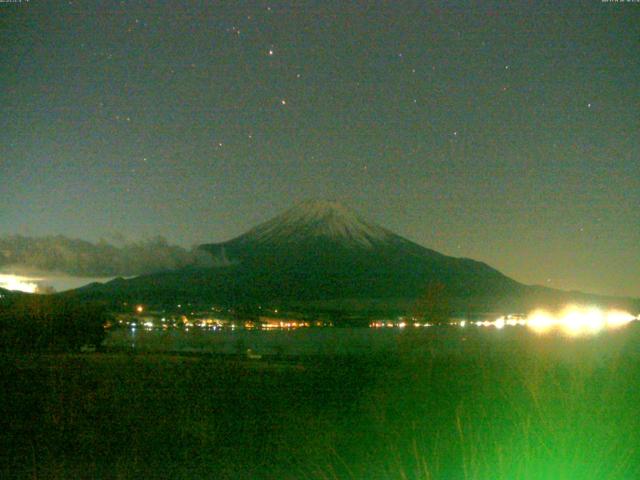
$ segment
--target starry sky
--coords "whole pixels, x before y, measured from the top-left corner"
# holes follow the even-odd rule
[[[25,1],[0,4],[0,235],[62,235],[94,241],[113,238],[142,239],[160,235],[181,246],[229,239],[304,199],[334,199],[405,237],[446,254],[482,260],[521,282],[607,294],[640,296],[640,4],[590,1],[485,2],[209,1]]]

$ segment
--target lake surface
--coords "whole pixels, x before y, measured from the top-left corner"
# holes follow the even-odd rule
[[[640,324],[636,321],[622,329],[578,337],[568,337],[557,332],[538,334],[520,326],[501,329],[477,327],[437,326],[426,328],[301,328],[293,330],[220,330],[216,331],[196,329],[184,330],[166,330],[120,329],[110,332],[105,342],[105,347],[142,352],[165,352],[219,354],[246,354],[247,350],[266,357],[274,356],[355,355],[407,354],[439,356],[482,356],[526,349],[536,354],[559,356],[569,361],[588,358],[608,358],[614,355],[625,354],[640,355]]]

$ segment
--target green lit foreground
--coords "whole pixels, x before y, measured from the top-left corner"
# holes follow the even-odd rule
[[[589,339],[519,335],[497,348],[480,333],[459,339],[473,346],[474,355],[440,354],[435,348],[423,348],[428,339],[408,333],[399,336],[397,352],[392,355],[249,361],[243,359],[153,354],[96,353],[80,356],[2,357],[1,447],[1,478],[56,478],[403,479],[571,479],[640,479],[640,335],[637,328],[631,329]]]

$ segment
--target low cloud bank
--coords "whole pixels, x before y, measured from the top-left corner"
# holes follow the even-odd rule
[[[164,238],[158,237],[145,241],[115,245],[102,240],[96,243],[61,236],[29,237],[15,235],[0,238],[0,268],[14,266],[28,267],[44,272],[55,272],[80,277],[99,277],[132,276],[192,266],[211,266],[211,258],[207,253],[196,249],[189,250],[176,245],[169,245]]]

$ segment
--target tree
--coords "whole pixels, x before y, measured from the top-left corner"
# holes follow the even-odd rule
[[[423,319],[432,323],[445,323],[450,319],[451,313],[451,309],[448,295],[446,291],[446,286],[439,282],[435,282],[428,285],[421,296],[416,301],[412,309],[412,316],[416,318]]]
[[[5,351],[79,351],[83,345],[90,344],[99,347],[105,335],[105,325],[108,319],[105,309],[99,305],[48,295],[24,295],[13,299],[0,305],[0,348]]]

